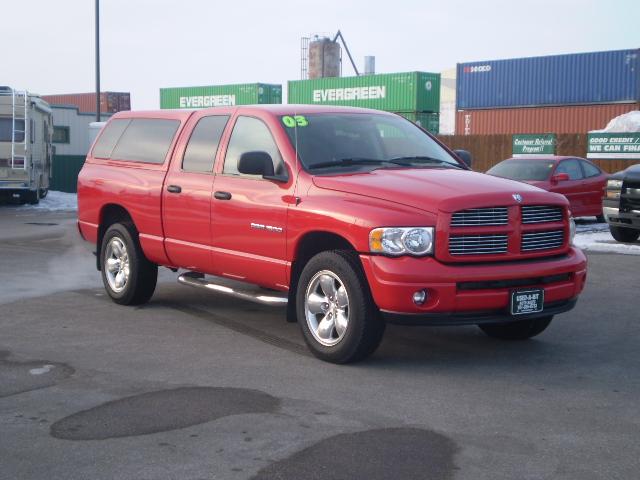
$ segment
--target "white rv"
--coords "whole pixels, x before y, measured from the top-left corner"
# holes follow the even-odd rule
[[[48,104],[37,95],[0,86],[0,195],[16,198],[22,203],[28,202],[35,204],[47,194],[51,175],[52,153],[52,111]]]

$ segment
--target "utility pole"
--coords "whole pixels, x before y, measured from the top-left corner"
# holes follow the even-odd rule
[[[100,29],[99,20],[99,0],[95,0],[95,65],[96,87],[96,121],[101,122],[100,101],[100,36],[99,27]]]

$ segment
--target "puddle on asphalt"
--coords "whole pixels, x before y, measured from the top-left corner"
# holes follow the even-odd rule
[[[63,364],[37,360],[22,362],[12,361],[8,360],[9,352],[4,351],[0,351],[0,398],[25,392],[52,386],[72,375],[74,372],[73,368]]]
[[[211,387],[188,387],[156,391],[115,400],[64,418],[51,425],[50,432],[53,437],[69,440],[94,440],[142,435],[179,429],[207,422],[232,415],[275,412],[279,407],[280,403],[279,399],[260,391],[248,389]]]
[[[456,444],[446,436],[425,429],[409,428],[388,428],[337,435],[326,439],[262,469],[252,480],[280,479],[285,480],[324,480],[328,478],[350,480],[364,479],[368,480],[415,479],[443,480],[452,478],[455,471],[454,456],[457,450]]]

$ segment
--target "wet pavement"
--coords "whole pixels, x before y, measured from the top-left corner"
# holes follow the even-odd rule
[[[640,256],[591,253],[587,290],[574,311],[557,317],[547,331],[531,342],[505,343],[490,339],[473,327],[441,328],[389,327],[380,350],[367,361],[349,367],[324,364],[308,354],[296,325],[284,322],[284,309],[263,307],[177,285],[176,275],[163,269],[158,289],[149,305],[132,308],[115,305],[104,295],[92,255],[77,239],[73,215],[56,212],[19,216],[15,208],[0,209],[0,480],[8,479],[351,479],[631,479],[640,468],[640,362],[637,287]]]

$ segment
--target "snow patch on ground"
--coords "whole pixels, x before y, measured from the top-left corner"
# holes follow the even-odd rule
[[[588,222],[582,219],[576,220],[576,235],[574,240],[574,244],[583,250],[588,251],[612,253],[617,253],[633,255],[640,255],[640,243],[621,243],[616,241],[610,234],[608,224],[602,223]]]
[[[58,211],[77,211],[77,194],[54,191],[49,191],[48,195],[43,199],[41,199],[39,204],[35,205],[25,205],[20,208],[24,209],[33,210]]]

